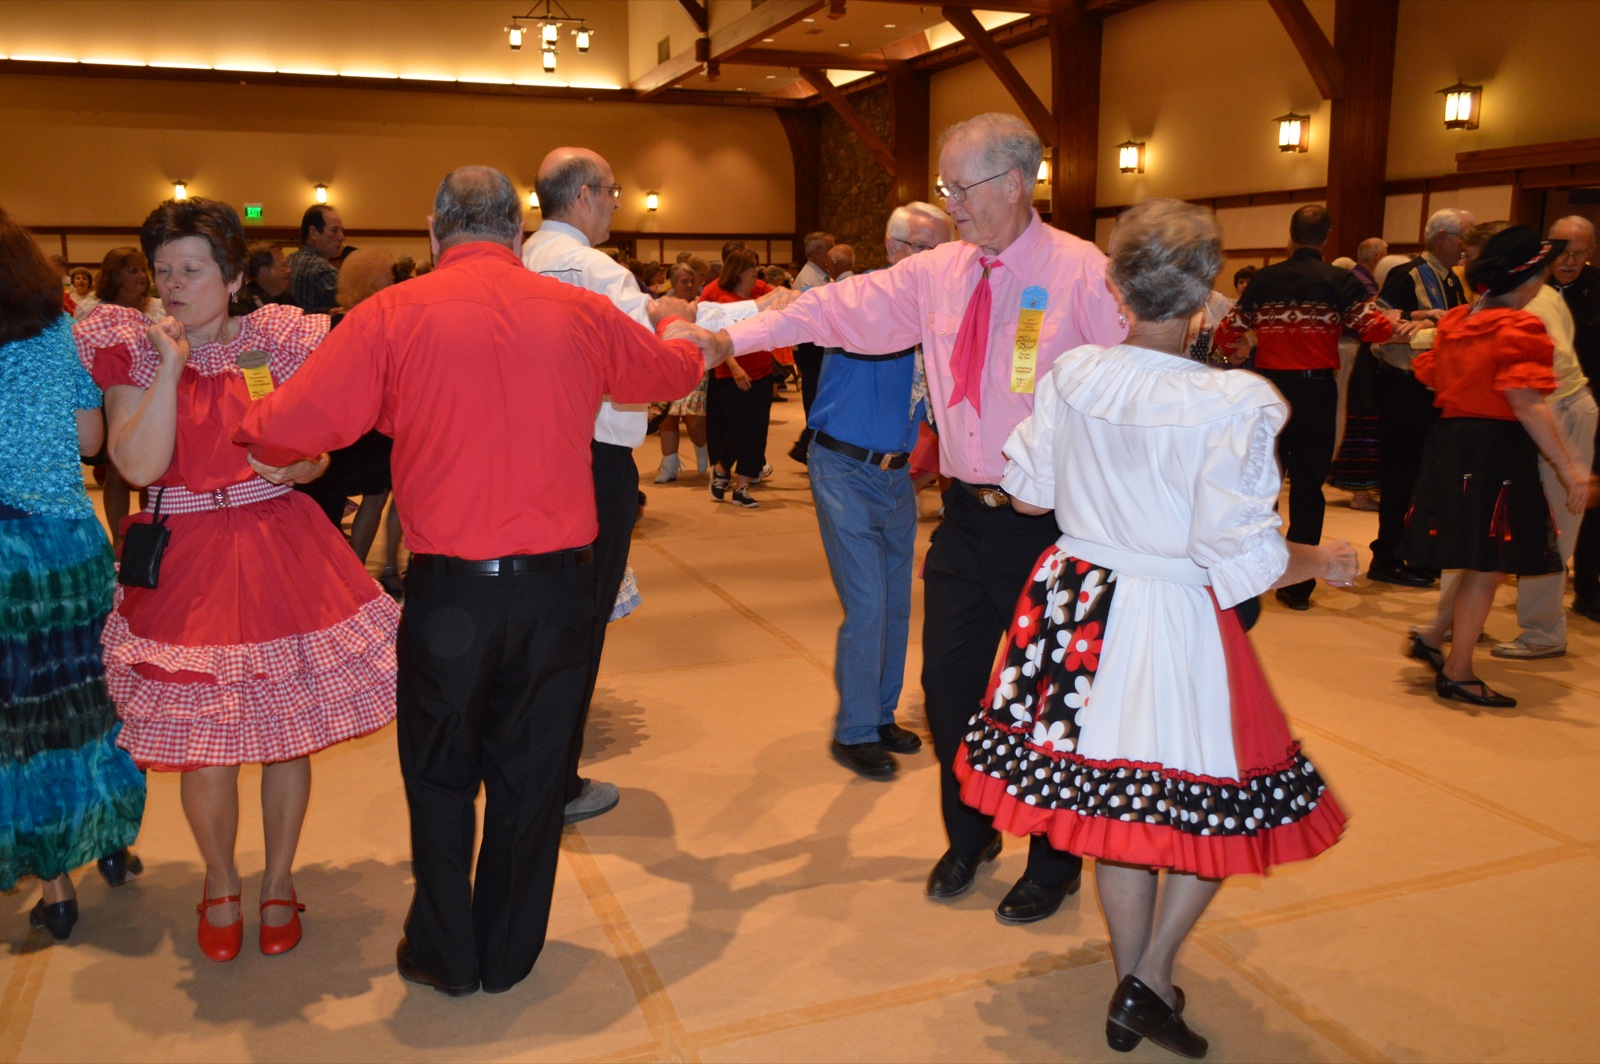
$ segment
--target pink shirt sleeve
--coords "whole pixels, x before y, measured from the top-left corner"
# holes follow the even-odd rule
[[[809,289],[782,311],[759,313],[726,327],[737,354],[807,343],[839,347],[862,354],[889,354],[912,346],[922,340],[919,288],[924,261],[932,252],[906,259],[895,266]]]

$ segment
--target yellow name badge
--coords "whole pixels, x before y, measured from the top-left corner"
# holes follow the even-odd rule
[[[1034,390],[1038,357],[1038,350],[1044,315],[1048,302],[1048,295],[1042,287],[1032,286],[1023,291],[1011,367],[1010,388],[1011,393],[1033,394]]]
[[[250,399],[254,401],[259,400],[272,393],[275,387],[268,364],[269,357],[264,351],[251,350],[241,353],[236,359],[236,363],[242,371]]]

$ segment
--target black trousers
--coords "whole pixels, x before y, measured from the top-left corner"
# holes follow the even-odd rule
[[[631,537],[638,515],[638,472],[630,448],[594,441],[591,445],[593,478],[599,531],[594,545],[597,621],[593,635],[593,647],[580,716],[567,755],[565,802],[577,798],[582,788],[582,779],[578,772],[589,708],[596,685],[608,626],[607,622],[625,574]]]
[[[1289,516],[1285,537],[1290,542],[1313,545],[1320,542],[1326,507],[1323,489],[1332,465],[1337,424],[1337,383],[1332,377],[1308,377],[1291,372],[1258,369],[1258,373],[1273,383],[1288,402],[1290,415],[1277,440],[1277,452],[1284,474],[1289,480],[1288,506]],[[1296,598],[1309,598],[1315,587],[1315,580],[1308,580],[1282,589]]]
[[[731,377],[725,378],[712,377],[708,385],[707,404],[707,436],[709,457],[712,463],[751,479],[758,478],[764,465],[772,401],[772,378],[770,374],[752,380],[749,390],[741,390]]]
[[[529,974],[544,945],[562,830],[564,756],[580,716],[595,623],[594,568],[570,560],[554,571],[501,576],[451,575],[411,568],[406,577],[406,596],[398,639],[398,750],[410,816],[414,896],[404,927],[413,958],[427,971],[456,986],[479,981],[491,989],[506,989]],[[472,868],[476,795],[485,791],[484,830],[475,873]]]
[[[925,580],[922,683],[927,716],[940,773],[942,815],[950,849],[962,855],[976,855],[996,833],[989,818],[961,802],[953,765],[969,723],[983,701],[999,644],[1009,627],[1018,598],[1039,555],[1057,539],[1058,530],[1052,515],[1026,517],[1007,507],[990,510],[957,483],[944,492],[945,516],[932,538],[925,565]],[[1051,847],[1043,835],[1031,838],[1027,876],[1052,884],[1067,883],[1081,872],[1082,858]]]
[[[1600,609],[1600,506],[1589,510],[1584,514],[1575,543],[1573,562],[1575,600],[1592,609]],[[1600,432],[1597,432],[1597,449],[1592,469],[1600,474]]]
[[[1380,506],[1377,538],[1371,543],[1372,563],[1380,567],[1401,565],[1399,544],[1413,496],[1427,438],[1439,416],[1433,404],[1433,392],[1408,373],[1381,362],[1374,383],[1375,404],[1380,427]]]
[[[794,345],[793,352],[795,363],[801,374],[802,405],[807,417],[815,399],[824,362],[823,347],[808,343]],[[803,454],[809,444],[812,432],[808,422],[798,440],[798,446]]]

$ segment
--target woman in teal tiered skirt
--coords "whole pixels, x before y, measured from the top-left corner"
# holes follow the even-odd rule
[[[114,573],[110,545],[84,489],[78,455],[97,451],[103,431],[100,393],[78,361],[68,318],[63,316],[60,280],[29,236],[0,211],[0,890],[11,891],[23,877],[36,876],[45,886],[29,922],[65,940],[78,917],[71,871],[94,862],[114,887],[139,873],[139,861],[127,850],[139,831],[145,799],[144,777],[115,740],[120,727],[104,683],[99,635],[112,604]]]

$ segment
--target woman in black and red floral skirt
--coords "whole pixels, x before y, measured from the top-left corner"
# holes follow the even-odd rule
[[[1357,557],[1348,543],[1285,544],[1274,509],[1280,481],[1273,448],[1287,411],[1275,389],[1255,375],[1219,371],[1184,357],[1187,319],[1204,301],[1221,262],[1219,234],[1210,211],[1176,201],[1151,199],[1121,215],[1112,238],[1108,281],[1129,324],[1128,341],[1111,349],[1089,346],[1064,354],[1037,387],[1034,411],[1006,443],[1010,463],[1003,484],[1023,513],[1054,512],[1063,535],[1041,558],[1019,601],[986,704],[975,717],[956,765],[964,799],[1013,834],[1045,834],[1053,845],[1093,859],[1119,980],[1108,1012],[1107,1043],[1124,1052],[1146,1037],[1177,1053],[1203,1057],[1208,1042],[1186,1027],[1182,992],[1171,983],[1175,953],[1225,877],[1313,856],[1338,840],[1345,816],[1287,728],[1233,607],[1267,590],[1315,577],[1353,582]]]

